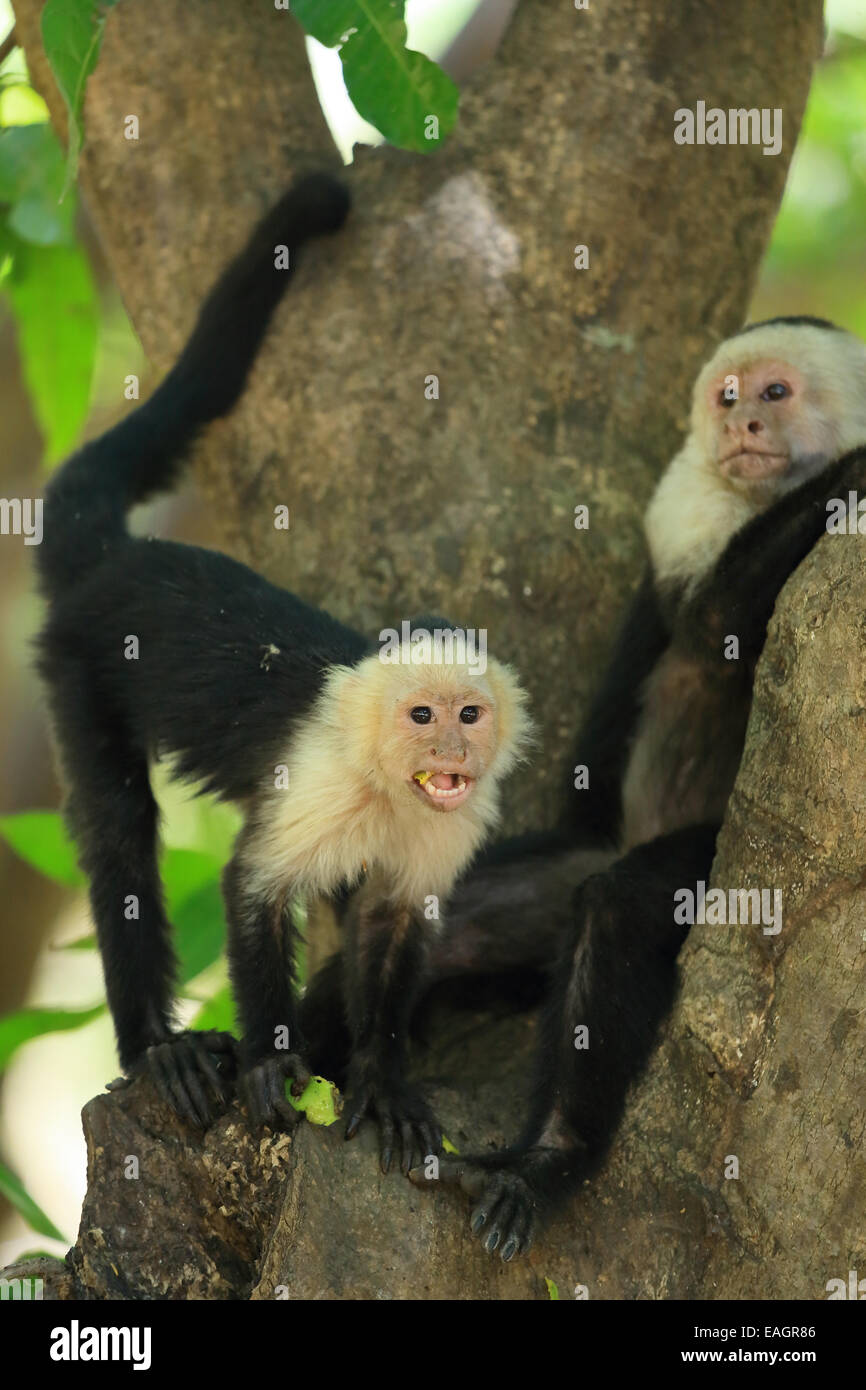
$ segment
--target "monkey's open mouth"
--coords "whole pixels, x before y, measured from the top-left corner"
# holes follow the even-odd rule
[[[420,771],[413,775],[411,785],[418,795],[436,809],[451,810],[465,801],[474,786],[474,780],[460,773]]]
[[[726,477],[748,480],[778,476],[786,471],[789,465],[788,455],[773,454],[765,452],[745,450],[729,456],[720,463],[721,471]]]

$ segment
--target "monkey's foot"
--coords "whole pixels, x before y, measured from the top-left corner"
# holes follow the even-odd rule
[[[285,1052],[258,1059],[242,1069],[239,1081],[240,1096],[253,1128],[268,1126],[274,1129],[295,1127],[301,1116],[286,1098],[285,1083],[287,1077],[292,1077],[291,1093],[299,1096],[309,1083],[312,1075],[304,1059],[297,1053]]]
[[[539,1225],[549,1208],[551,1191],[560,1197],[569,1190],[571,1169],[577,1170],[580,1156],[574,1152],[570,1168],[562,1165],[570,1161],[562,1150],[535,1148],[516,1151],[505,1150],[487,1155],[443,1158],[436,1167],[418,1167],[408,1174],[418,1187],[431,1180],[457,1184],[475,1201],[470,1218],[472,1232],[479,1236],[486,1250],[492,1254],[498,1249],[505,1262],[529,1250]]]
[[[431,1109],[418,1091],[406,1083],[369,1077],[350,1086],[350,1096],[346,1108],[350,1117],[345,1132],[346,1140],[354,1138],[364,1118],[373,1118],[378,1125],[380,1137],[380,1166],[383,1173],[389,1173],[396,1145],[400,1145],[402,1170],[406,1175],[414,1165],[429,1156],[439,1155],[441,1147],[441,1128]]]
[[[237,1068],[238,1043],[231,1034],[214,1030],[200,1030],[190,1029],[171,1036],[147,1048],[128,1069],[129,1076],[108,1084],[110,1090],[120,1089],[144,1071],[151,1076],[161,1097],[183,1120],[200,1128],[207,1128],[226,1107],[230,1099]]]

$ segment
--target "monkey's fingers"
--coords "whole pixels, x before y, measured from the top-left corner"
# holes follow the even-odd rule
[[[191,1084],[189,1068],[181,1065],[184,1045],[173,1040],[152,1046],[146,1052],[146,1063],[161,1097],[184,1121],[205,1129],[211,1120],[210,1108],[205,1095],[193,1071]]]
[[[380,1123],[381,1171],[385,1174],[389,1173],[393,1155],[393,1150],[395,1131],[394,1123],[390,1116],[386,1115]]]
[[[229,1092],[209,1052],[206,1047],[195,1044],[197,1065],[218,1101],[224,1108],[227,1104],[229,1099]]]
[[[259,1061],[242,1074],[239,1085],[244,1106],[253,1127],[292,1128],[299,1122],[300,1115],[285,1097],[285,1082],[287,1075],[294,1077],[292,1092],[299,1094],[309,1082],[310,1073],[303,1060],[298,1054],[286,1053]]]
[[[401,1166],[404,1176],[409,1176],[410,1172],[417,1171],[417,1165],[422,1164],[430,1158],[436,1158],[441,1150],[441,1132],[432,1114],[428,1117],[411,1119],[401,1122],[402,1162]]]
[[[528,1251],[532,1243],[535,1222],[533,1193],[526,1182],[516,1171],[502,1170],[491,1175],[471,1216],[471,1229],[476,1235],[487,1229],[481,1241],[488,1253],[492,1254],[501,1246],[501,1258],[507,1262],[517,1255]]]
[[[347,1108],[350,1117],[347,1123],[344,1136],[346,1140],[354,1139],[364,1118],[367,1114],[372,1102],[372,1091],[368,1090],[357,1096],[353,1096]]]

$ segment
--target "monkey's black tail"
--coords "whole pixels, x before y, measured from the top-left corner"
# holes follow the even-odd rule
[[[176,364],[148,400],[106,434],[89,443],[63,465],[45,492],[42,541],[36,559],[43,586],[50,598],[89,571],[114,541],[121,542],[126,536],[125,516],[133,505],[173,486],[189,447],[202,425],[230,412],[240,396],[273,313],[287,287],[298,247],[311,238],[339,230],[349,211],[349,193],[343,184],[326,172],[301,176],[257,226],[244,249],[223,273],[201,308],[195,327]],[[280,268],[280,247],[288,248],[288,268]]]

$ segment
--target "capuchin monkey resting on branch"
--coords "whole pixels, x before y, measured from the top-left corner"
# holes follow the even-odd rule
[[[273,1126],[296,1121],[284,1084],[298,1094],[310,1079],[293,987],[295,942],[290,907],[296,895],[342,895],[360,884],[347,909],[343,991],[352,1041],[347,1138],[368,1115],[379,1123],[383,1169],[399,1148],[404,1168],[441,1147],[437,1120],[405,1075],[405,1034],[432,931],[424,910],[432,895],[442,902],[497,818],[499,781],[517,761],[528,729],[524,695],[508,668],[488,658],[483,675],[460,657],[462,633],[441,618],[415,620],[433,639],[421,663],[389,664],[368,640],[222,554],[186,545],[134,538],[126,527],[131,506],[174,485],[189,446],[203,425],[233,409],[290,275],[276,253],[288,247],[290,268],[305,240],[340,228],[348,211],[347,191],[327,174],[299,180],[265,219],[214,288],[176,365],[146,404],[68,461],[48,487],[38,565],[49,612],[38,646],[68,791],[66,811],[86,871],[122,1067],[131,1075],[147,1068],[180,1117],[204,1127],[227,1101],[236,1061],[234,1040],[225,1033],[174,1030],[172,1019],[173,956],[157,868],[158,811],[148,778],[151,758],[173,756],[175,774],[241,806],[246,818],[224,878],[230,972],[243,1029],[238,1086],[253,1124]]]
[[[866,344],[824,321],[793,317],[750,326],[722,344],[697,378],[689,437],[659,482],[645,518],[651,565],[632,602],[603,681],[579,737],[575,763],[589,769],[589,787],[573,794],[571,820],[526,846],[519,840],[494,846],[457,889],[448,920],[428,959],[428,984],[462,974],[547,972],[547,997],[539,1036],[529,1115],[519,1140],[503,1151],[439,1161],[439,1178],[458,1181],[476,1200],[471,1227],[507,1261],[528,1248],[536,1225],[600,1166],[623,1113],[628,1085],[641,1073],[676,991],[676,958],[689,928],[674,921],[675,890],[709,880],[716,838],[741,760],[757,662],[779,591],[827,528],[829,500],[866,488],[866,397]],[[338,1015],[328,1001],[337,984],[336,966],[328,964],[303,1003],[311,1034],[338,1045],[325,1026]],[[588,1028],[588,1048],[576,1049],[576,1029]],[[727,659],[731,635],[739,639],[739,659]],[[421,1184],[427,1175],[421,1167],[410,1176]]]

